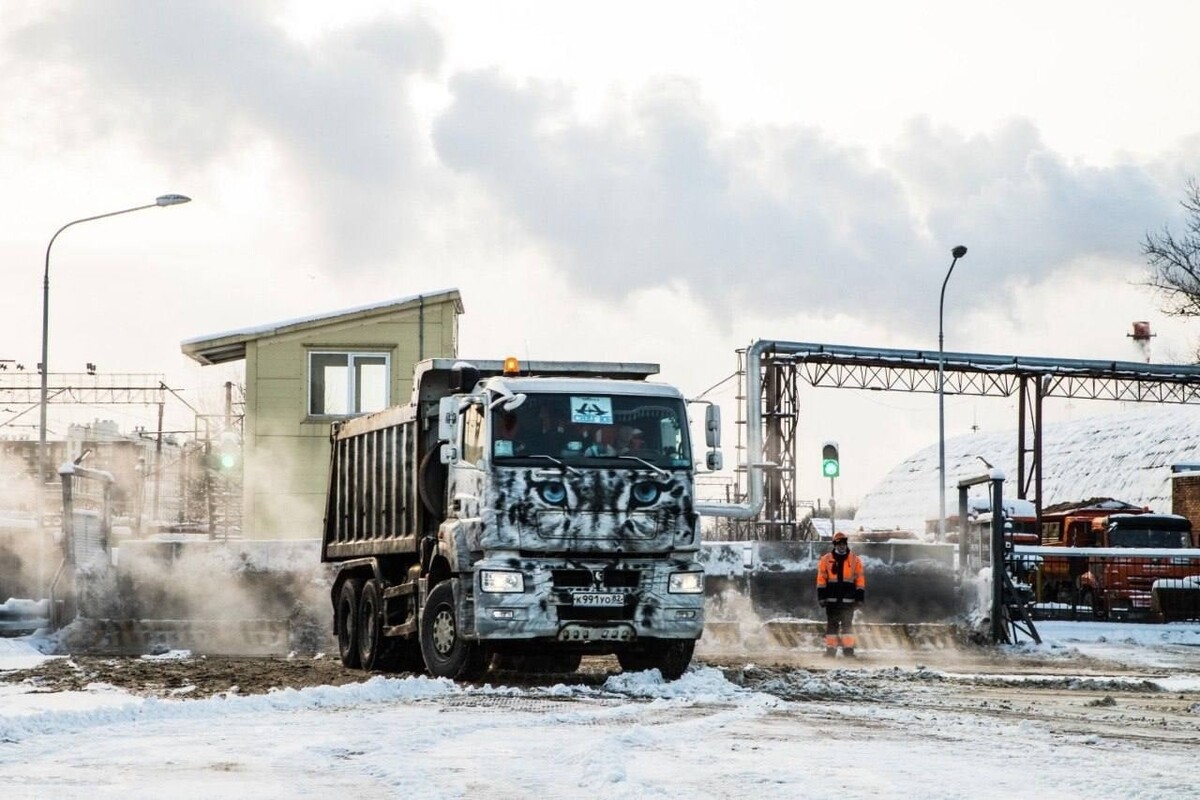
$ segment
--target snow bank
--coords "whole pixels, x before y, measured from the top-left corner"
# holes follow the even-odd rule
[[[51,657],[41,652],[36,645],[40,640],[25,638],[8,639],[0,637],[0,672],[21,669],[27,669],[37,666]]]
[[[752,693],[730,682],[721,671],[711,667],[693,667],[676,681],[664,681],[658,669],[640,672],[622,673],[609,677],[603,686],[606,691],[634,698],[667,699],[685,699],[699,703],[728,701],[747,698]]]

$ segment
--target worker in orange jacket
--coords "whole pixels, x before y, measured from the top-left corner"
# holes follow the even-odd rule
[[[855,657],[856,640],[853,631],[853,610],[865,600],[865,576],[861,559],[849,549],[848,537],[845,533],[837,532],[832,537],[833,550],[820,558],[817,574],[817,587],[818,603],[826,609],[827,620],[825,640],[825,657],[835,657],[839,644],[845,657]]]

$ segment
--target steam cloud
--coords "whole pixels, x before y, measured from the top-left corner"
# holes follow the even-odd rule
[[[442,77],[443,47],[440,34],[420,16],[379,19],[309,43],[295,40],[269,18],[270,6],[236,4],[166,5],[128,0],[105,4],[75,3],[11,31],[9,69],[26,77],[44,68],[66,73],[77,91],[56,93],[63,119],[85,119],[89,136],[141,136],[167,164],[218,166],[248,141],[265,140],[294,164],[315,209],[317,246],[331,275],[346,269],[377,270],[439,235],[421,230],[422,221],[454,218],[464,206],[476,209],[470,226],[486,240],[505,240],[513,223],[551,255],[581,292],[614,300],[649,286],[686,285],[714,310],[729,313],[749,305],[768,312],[815,306],[832,312],[866,312],[898,326],[930,318],[951,245],[970,245],[978,292],[1038,280],[1067,261],[1085,261],[1099,273],[1137,264],[1140,237],[1173,217],[1177,182],[1168,163],[1094,167],[1070,162],[1046,146],[1033,124],[1018,119],[990,133],[966,137],[917,118],[880,157],[831,142],[816,125],[728,130],[693,82],[663,79],[598,121],[584,121],[572,110],[569,86],[513,82],[494,70]],[[446,83],[453,102],[436,121],[429,140],[413,108],[413,78]]]

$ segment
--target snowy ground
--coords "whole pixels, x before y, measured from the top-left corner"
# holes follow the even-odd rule
[[[199,698],[185,685],[149,696],[95,684],[73,691],[48,691],[35,680],[0,682],[0,797],[277,797],[376,796],[516,798],[797,797],[1194,797],[1200,719],[1200,626],[1054,622],[1039,626],[1046,643],[985,651],[869,654],[862,662],[826,661],[810,651],[712,658],[669,685],[652,673],[625,674],[612,669],[551,686],[501,681],[469,686],[421,677],[373,677],[361,683],[277,690],[253,696],[226,691]],[[32,639],[0,640],[0,670],[26,669],[44,660]],[[177,652],[170,667],[185,668],[195,660]]]

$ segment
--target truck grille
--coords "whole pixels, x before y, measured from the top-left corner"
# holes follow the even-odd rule
[[[585,569],[556,569],[551,571],[552,575],[552,584],[555,589],[606,588],[637,589],[640,584],[640,570],[628,570],[606,569],[596,571]],[[602,581],[597,582],[594,572],[602,573]]]

